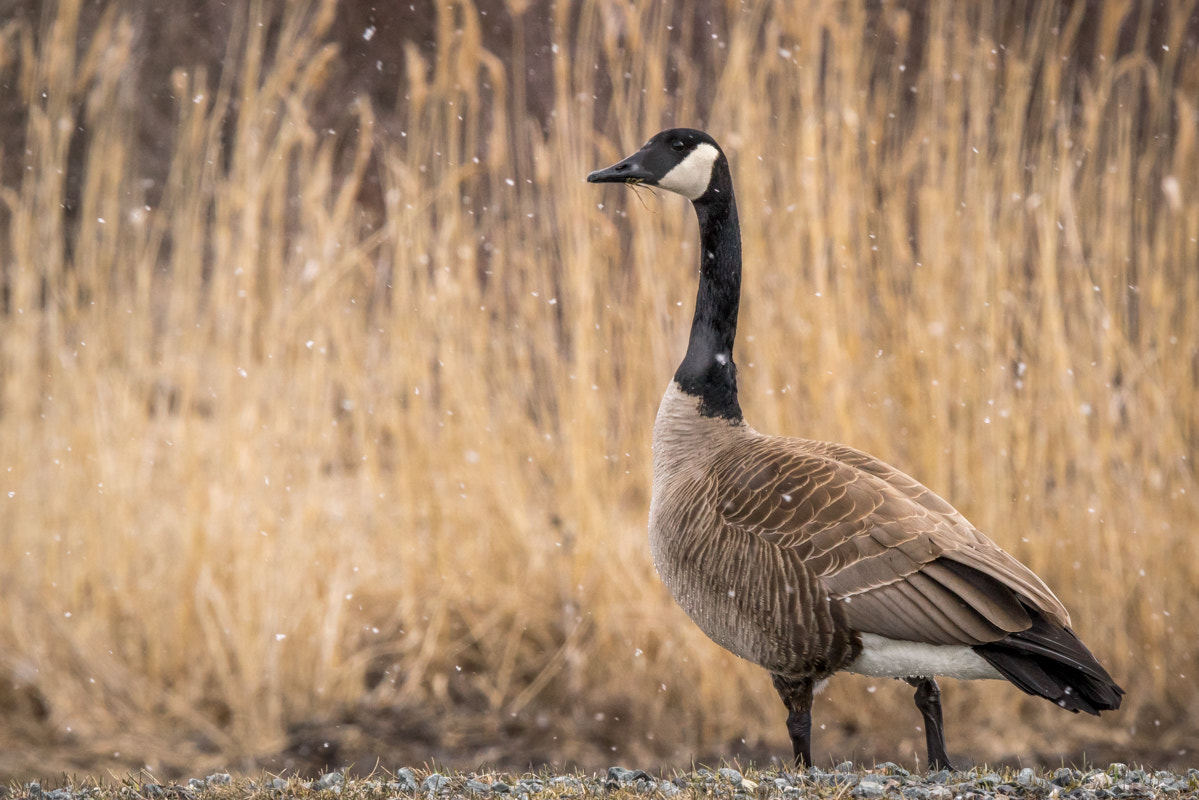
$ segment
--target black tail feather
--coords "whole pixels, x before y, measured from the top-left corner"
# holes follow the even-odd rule
[[[975,646],[974,650],[1011,682],[1027,693],[1046,698],[1073,712],[1082,711],[1096,715],[1101,711],[1118,709],[1124,692],[1071,630],[1050,622],[1034,610],[1028,609],[1034,624],[1024,631],[1011,634],[999,641]]]

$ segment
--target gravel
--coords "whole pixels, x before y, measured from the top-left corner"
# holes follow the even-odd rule
[[[1199,799],[1199,768],[1178,773],[1133,767],[1119,763],[1083,770],[1065,767],[1050,771],[975,769],[965,772],[942,770],[918,775],[889,762],[865,768],[845,762],[829,770],[817,768],[794,772],[699,768],[689,773],[658,775],[614,765],[604,774],[562,774],[445,773],[404,768],[393,773],[380,771],[365,778],[348,777],[342,772],[329,772],[312,781],[271,776],[255,780],[219,773],[173,786],[127,778],[117,784],[68,785],[44,790],[38,782],[0,790],[0,798],[7,800],[298,800],[309,798],[325,800],[478,800],[495,796],[510,800],[568,800],[662,798],[710,800],[991,800],[1034,798],[1049,800]]]

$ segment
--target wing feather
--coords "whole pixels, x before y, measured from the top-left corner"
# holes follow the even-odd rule
[[[802,561],[803,567],[822,581],[832,598],[844,602],[848,623],[858,630],[904,640],[943,644],[976,644],[995,641],[1033,624],[1024,603],[1061,625],[1070,624],[1064,608],[1043,581],[971,525],[958,511],[922,484],[868,454],[841,445],[765,436],[741,441],[714,462],[710,476],[714,509],[724,525],[748,531]]]

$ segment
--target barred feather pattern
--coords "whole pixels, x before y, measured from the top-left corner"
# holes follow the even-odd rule
[[[1069,631],[1070,616],[1055,595],[1035,574],[977,530],[948,503],[914,479],[867,454],[839,444],[761,435],[743,422],[700,415],[697,400],[672,384],[663,398],[654,432],[655,478],[649,533],[657,570],[681,607],[715,642],[777,674],[823,677],[850,666],[860,653],[862,632],[899,641],[972,647],[999,642],[1034,627]],[[986,647],[978,653],[1008,674],[1013,655],[1012,647]],[[1085,649],[1076,660],[1099,666]],[[1022,689],[1046,684],[1034,680]]]

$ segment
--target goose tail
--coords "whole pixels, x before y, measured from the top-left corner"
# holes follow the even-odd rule
[[[1119,709],[1124,692],[1070,628],[1054,624],[1032,609],[1028,609],[1034,623],[1027,629],[1011,634],[998,641],[974,646],[974,650],[1006,678],[1028,694],[1043,697],[1070,711],[1097,715],[1102,711]]]

